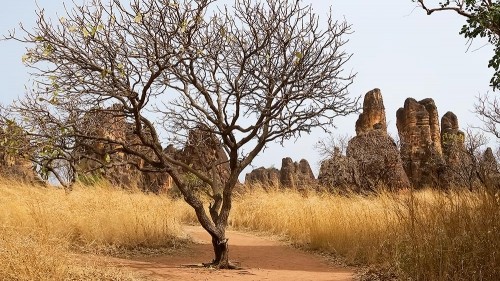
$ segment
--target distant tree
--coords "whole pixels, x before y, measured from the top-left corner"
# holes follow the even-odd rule
[[[225,233],[232,204],[232,194],[240,174],[271,141],[283,142],[309,132],[314,128],[329,129],[336,117],[358,111],[357,98],[349,97],[347,89],[355,75],[351,73],[344,74],[344,66],[351,56],[343,51],[351,27],[345,22],[334,20],[330,14],[326,22],[321,22],[310,6],[303,6],[299,0],[236,0],[233,7],[215,7],[215,0],[168,1],[164,0],[133,0],[128,5],[118,0],[105,1],[92,0],[70,10],[55,22],[46,18],[43,10],[39,10],[36,27],[30,31],[21,25],[22,35],[11,32],[6,38],[28,44],[27,52],[22,58],[33,74],[33,86],[23,101],[14,104],[10,111],[19,115],[19,121],[33,138],[48,143],[61,139],[69,139],[62,150],[67,151],[83,139],[94,140],[111,145],[117,152],[140,158],[143,162],[142,170],[168,173],[186,201],[193,208],[202,227],[211,235],[215,258],[210,265],[220,268],[231,267],[228,258],[228,244]],[[216,138],[228,157],[227,163],[213,162],[211,171],[203,170],[171,155],[164,147],[163,138],[171,142],[186,143],[192,129],[198,129]],[[82,125],[82,118],[97,107],[130,123],[139,142],[132,145],[118,138],[93,134]],[[229,174],[222,182],[214,179],[213,172],[222,164],[229,165]],[[207,213],[201,194],[207,194],[210,199]],[[106,110],[117,103],[122,110]]]
[[[314,149],[320,154],[321,159],[319,164],[325,160],[329,159],[334,156],[345,155],[348,145],[349,140],[352,139],[352,136],[348,134],[342,135],[329,135],[326,139],[321,139],[315,144]]]
[[[421,8],[422,8],[430,15],[435,12],[448,11],[454,12],[466,18],[467,22],[460,31],[460,34],[471,40],[478,38],[487,38],[488,42],[494,46],[494,55],[490,60],[488,66],[494,69],[495,73],[489,82],[494,89],[500,89],[500,1],[496,0],[458,0],[452,1],[448,0],[437,3],[439,1],[411,0],[418,3]],[[428,6],[428,2],[434,2],[434,7]]]

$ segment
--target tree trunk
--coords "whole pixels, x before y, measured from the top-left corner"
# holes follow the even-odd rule
[[[215,237],[217,236],[212,236],[212,242],[214,250],[215,257],[211,265],[217,268],[222,269],[230,269],[234,267],[229,263],[229,254],[228,239],[224,238],[222,239]]]

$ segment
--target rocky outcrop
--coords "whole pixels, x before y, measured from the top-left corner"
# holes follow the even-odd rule
[[[430,140],[433,146],[434,151],[438,154],[442,154],[442,151],[440,143],[441,137],[439,121],[439,116],[437,108],[433,99],[427,98],[420,101],[419,100],[419,104],[423,105],[429,116],[429,121]]]
[[[273,168],[268,168],[260,167],[246,174],[245,179],[245,184],[261,184],[263,188],[278,186],[280,185],[280,170]]]
[[[282,159],[281,169],[279,170],[275,168],[267,168],[261,167],[246,174],[245,179],[245,183],[260,183],[265,188],[269,186],[276,186],[277,184],[282,187],[289,188],[303,189],[315,185],[316,180],[311,168],[307,160],[302,159],[298,162],[294,162],[291,158],[287,157]]]
[[[383,102],[381,91],[377,88],[365,94],[363,105],[363,111],[360,115],[356,123],[356,134],[358,135],[377,129],[387,132],[386,118],[385,109]]]
[[[208,177],[216,180],[222,183],[228,179],[230,174],[230,170],[228,157],[216,136],[203,127],[198,127],[193,129],[189,133],[188,138],[186,143],[180,154],[176,156],[178,159],[182,159],[182,162],[203,173]]]
[[[465,150],[465,134],[459,130],[459,125],[457,116],[454,113],[449,111],[442,116],[441,121],[441,143],[443,151],[443,156],[446,163],[446,175],[445,180],[441,186],[445,188],[460,187],[467,187],[470,189],[479,183],[477,176],[478,166],[474,158],[475,156]]]
[[[458,150],[464,150],[465,148],[464,141],[465,143],[465,134],[459,130],[458,117],[452,112],[448,111],[441,119],[441,143],[443,150],[444,155],[446,156],[448,164],[452,164],[448,162],[449,161],[459,161],[453,154]]]
[[[312,184],[315,180],[315,177],[309,164],[307,160],[302,159],[298,162],[294,162],[291,158],[287,157],[282,159],[282,164],[280,172],[280,182],[281,186],[285,187],[296,188],[302,188],[306,185]]]
[[[438,115],[436,107],[432,99],[425,99],[419,102],[409,97],[404,103],[404,107],[399,109],[396,115],[397,119],[396,123],[401,144],[401,157],[403,161],[403,167],[413,187],[418,188],[429,186],[440,186],[443,181],[442,177],[445,171],[445,163],[442,154]]]
[[[145,191],[157,193],[169,188],[172,182],[168,174],[156,172],[143,172],[137,169],[146,167],[144,161],[140,157],[124,153],[120,143],[124,143],[129,147],[155,160],[155,156],[150,149],[143,146],[141,141],[135,131],[135,125],[126,121],[123,111],[120,106],[115,105],[105,109],[94,109],[87,112],[79,125],[78,129],[85,135],[91,138],[85,138],[77,139],[77,148],[74,152],[74,157],[78,159],[79,180],[91,183],[96,180],[103,178],[115,185],[120,186],[125,188],[136,187]],[[148,130],[144,128],[146,137],[148,134]],[[111,142],[105,141],[104,139],[110,140]]]
[[[350,189],[360,191],[372,191],[379,187],[394,189],[408,188],[410,186],[409,181],[404,171],[398,148],[394,141],[387,133],[385,110],[381,93],[379,89],[374,89],[366,94],[363,103],[363,111],[360,115],[356,123],[356,130],[357,136],[351,139],[348,144],[346,156],[337,154],[323,162],[319,175],[320,183],[328,189]]]
[[[318,177],[318,184],[330,191],[339,191],[344,192],[349,191],[360,192],[361,180],[358,167],[358,162],[354,158],[343,155],[337,152],[330,158],[322,161]]]
[[[403,168],[403,164],[396,144],[392,138],[387,135],[383,130],[373,130],[357,136],[350,140],[348,145],[346,154],[347,158],[351,158],[357,161],[358,172],[360,181],[359,188],[362,191],[373,191],[380,187],[387,188],[391,190],[396,190],[410,187],[410,183],[406,174]]]

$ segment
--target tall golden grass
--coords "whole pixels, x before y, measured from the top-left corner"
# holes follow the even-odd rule
[[[232,227],[263,231],[288,237],[292,242],[314,249],[331,252],[344,257],[350,264],[374,264],[385,270],[391,271],[404,280],[498,280],[500,273],[500,195],[483,190],[473,192],[463,191],[442,192],[431,190],[396,194],[387,192],[369,196],[353,195],[344,196],[312,193],[306,196],[296,191],[273,191],[265,192],[261,189],[254,189],[236,200],[231,219]]]
[[[104,267],[97,261],[79,262],[78,255],[84,252],[115,252],[122,249],[135,249],[139,247],[159,248],[175,246],[181,235],[180,223],[186,207],[184,203],[172,200],[164,196],[147,195],[140,192],[129,192],[102,184],[90,187],[76,186],[74,190],[68,193],[61,189],[29,186],[0,178],[0,280],[128,280],[134,277]]]
[[[285,236],[293,242],[312,249],[331,252],[343,257],[351,264],[373,264],[395,273],[403,280],[498,280],[500,273],[500,195],[485,190],[440,192],[435,190],[401,193],[382,192],[376,195],[338,195],[277,190],[266,191],[254,188],[235,199],[230,224],[236,228],[246,228]],[[172,200],[165,196],[147,195],[140,192],[131,192],[100,184],[91,187],[79,186],[69,193],[59,189],[27,186],[0,178],[0,280],[135,280],[135,275],[108,268],[96,259],[79,260],[84,252],[106,253],[124,249],[173,247],[179,240],[181,223],[195,220],[193,213],[184,202]]]

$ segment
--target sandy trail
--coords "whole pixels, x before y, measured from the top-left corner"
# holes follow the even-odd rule
[[[196,243],[176,255],[146,258],[128,259],[113,259],[113,263],[138,271],[155,280],[234,280],[238,281],[257,280],[290,280],[304,281],[308,280],[323,281],[335,281],[354,280],[354,271],[347,269],[333,266],[320,257],[287,246],[279,242],[249,234],[236,231],[228,231],[227,236],[229,240],[229,259],[236,262],[244,269],[238,270],[217,270],[202,268],[191,268],[184,265],[206,262],[212,260],[213,254],[210,237],[201,227],[186,226],[185,230],[193,239]]]

